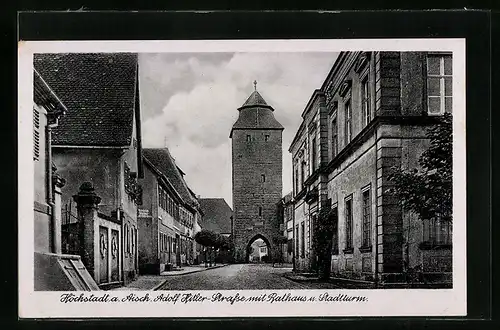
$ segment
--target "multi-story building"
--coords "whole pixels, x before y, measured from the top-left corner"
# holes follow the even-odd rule
[[[292,191],[283,197],[278,205],[278,219],[280,226],[281,235],[287,238],[286,243],[281,246],[282,259],[280,260],[286,263],[293,263],[293,249],[294,211],[293,196]]]
[[[409,169],[418,167],[418,158],[429,144],[426,134],[427,129],[436,123],[436,117],[452,110],[452,56],[446,53],[406,52],[341,52],[321,88],[315,91],[302,115],[303,121],[292,144],[295,215],[296,260],[299,270],[314,269],[314,252],[311,248],[312,231],[319,207],[332,207],[338,216],[334,224],[336,228],[333,238],[332,261],[332,273],[347,277],[373,279],[383,282],[397,281],[403,272],[411,268],[421,268],[425,277],[449,278],[451,270],[451,228],[449,223],[419,218],[403,211],[400,202],[389,190],[392,184],[388,179],[394,168]]]
[[[52,145],[53,161],[67,184],[62,188],[63,218],[63,252],[80,255],[89,272],[101,287],[126,283],[136,278],[138,271],[137,246],[137,202],[141,199],[136,179],[142,176],[140,115],[138,85],[138,63],[136,54],[76,54],[35,54],[34,66],[45,78],[69,110],[52,131]]]
[[[196,248],[194,238],[202,214],[198,200],[188,187],[183,177],[184,174],[176,164],[167,148],[151,149],[143,149],[144,157],[144,177],[140,182],[143,193],[142,201],[139,212],[139,261],[142,273],[151,273],[158,274],[171,268],[194,263],[196,258]]]

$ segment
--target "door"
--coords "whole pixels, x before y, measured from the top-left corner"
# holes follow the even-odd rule
[[[181,264],[181,252],[180,241],[180,237],[177,233],[176,236],[176,262],[177,266],[180,266]]]
[[[111,230],[111,248],[110,246],[111,252],[111,281],[119,281],[119,234],[118,230]]]
[[[99,228],[99,252],[100,250],[99,259],[99,284],[108,282],[108,276],[109,272],[108,267],[109,252],[108,245],[108,228],[101,226]]]

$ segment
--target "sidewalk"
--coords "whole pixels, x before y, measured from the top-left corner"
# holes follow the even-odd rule
[[[159,275],[140,275],[137,280],[134,281],[125,286],[112,289],[112,290],[123,291],[139,291],[141,290],[146,291],[155,290],[163,285],[166,276],[180,276],[217,268],[223,267],[229,264],[218,264],[215,266],[208,267],[200,266],[185,266],[179,270],[175,270],[167,272],[163,272]]]
[[[374,288],[374,282],[360,280],[350,279],[343,278],[331,277],[327,280],[320,280],[316,274],[312,273],[295,273],[292,272],[283,274],[284,277],[295,282],[302,283],[320,283],[324,282],[339,286],[346,289],[363,289]]]
[[[173,276],[189,274],[203,271],[211,269],[214,269],[226,266],[229,264],[217,264],[216,266],[206,267],[204,265],[190,266],[183,266],[182,268],[175,270],[169,271],[165,271],[160,274],[160,276]]]

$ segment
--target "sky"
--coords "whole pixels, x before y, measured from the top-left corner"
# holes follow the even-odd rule
[[[168,147],[178,166],[186,173],[185,178],[191,189],[203,198],[223,197],[232,208],[231,165],[231,141],[229,137],[231,128],[238,116],[237,108],[243,104],[254,89],[253,81],[257,80],[257,89],[269,105],[275,109],[274,114],[277,120],[284,126],[283,137],[283,196],[292,190],[291,156],[288,149],[301,122],[301,114],[315,89],[320,88],[338,54],[330,52],[302,53],[144,53],[139,56],[141,110],[143,147]]]

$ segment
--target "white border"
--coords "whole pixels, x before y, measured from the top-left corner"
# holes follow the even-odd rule
[[[465,109],[465,39],[359,39],[355,40],[245,40],[157,41],[20,41],[18,47],[19,111],[18,116],[19,220],[19,317],[26,318],[145,317],[235,317],[258,316],[466,316],[466,170]],[[189,304],[143,303],[59,303],[60,292],[34,292],[33,259],[34,232],[33,213],[33,189],[34,185],[31,136],[32,124],[33,76],[33,53],[116,52],[158,53],[165,52],[331,52],[360,50],[371,51],[453,51],[454,94],[453,103],[454,118],[453,129],[453,211],[454,217],[453,232],[453,289],[321,290],[275,290],[271,292],[315,295],[327,291],[332,295],[340,293],[354,296],[365,295],[369,301],[361,303],[236,303],[232,305],[225,303],[193,303]],[[247,295],[272,291],[221,291],[225,294],[236,293]],[[128,291],[117,291],[112,293],[124,298]],[[200,291],[208,296],[213,292]],[[149,292],[153,298],[158,292]]]

